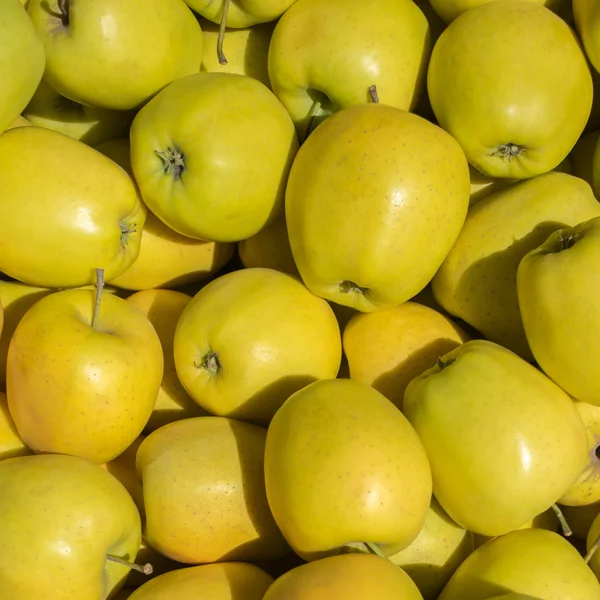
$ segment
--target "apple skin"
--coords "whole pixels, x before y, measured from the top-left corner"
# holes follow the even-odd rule
[[[227,26],[233,28],[244,28],[263,23],[270,22],[276,20],[293,4],[295,0],[236,0],[230,4],[227,16]],[[197,13],[217,24],[221,23],[223,2],[214,2],[214,0],[186,0],[186,3]]]
[[[0,392],[0,460],[21,456],[26,456],[32,454],[31,450],[26,446],[18,434],[8,407],[7,398],[5,392]]]
[[[2,573],[2,597],[12,600],[30,600],[34,599],[62,600],[106,598],[108,594],[122,586],[129,573],[128,568],[107,559],[107,553],[129,561],[134,561],[142,538],[140,517],[134,502],[119,481],[99,466],[77,457],[53,454],[46,454],[12,458],[0,462],[0,536],[10,550],[0,556],[0,569]]]

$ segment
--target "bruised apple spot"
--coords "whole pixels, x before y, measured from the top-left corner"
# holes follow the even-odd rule
[[[185,156],[181,150],[177,146],[173,145],[174,146],[168,146],[166,150],[155,150],[156,155],[159,157],[162,163],[162,167],[165,174],[171,176],[175,180],[179,180],[186,168],[185,161]]]

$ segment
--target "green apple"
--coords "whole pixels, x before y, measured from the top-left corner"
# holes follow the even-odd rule
[[[600,584],[579,553],[565,538],[556,533],[542,529],[526,529],[512,532],[489,541],[475,551],[462,563],[439,596],[439,600],[486,600],[507,593],[530,595],[537,600],[597,600],[600,596]]]
[[[229,73],[198,73],[172,82],[137,113],[131,128],[131,166],[143,198],[149,209],[174,231],[192,238],[221,242],[236,241],[252,236],[282,213],[286,181],[298,144],[292,121],[278,100],[268,88],[252,77]]]
[[[585,180],[592,188],[597,198],[600,197],[600,153],[599,149],[600,135],[600,130],[596,130],[585,133],[577,142],[571,152],[570,156],[573,167],[573,174]]]
[[[426,67],[431,48],[431,38],[428,20],[416,3],[394,0],[327,0],[297,0],[278,22],[273,33],[269,50],[268,67],[272,88],[290,114],[302,139],[318,124],[338,109],[369,102],[369,87],[375,85],[382,103],[406,110],[415,106],[424,87]]]
[[[422,444],[413,428],[401,412],[379,392],[367,385],[346,379],[332,379],[312,383],[290,396],[275,415],[269,426],[265,451],[265,476],[267,497],[275,519],[293,550],[307,561],[343,552],[348,544],[383,544],[385,553],[392,554],[405,548],[415,539],[425,523],[431,500],[431,478],[429,464]]]
[[[600,332],[600,307],[596,300],[600,287],[600,272],[597,267],[600,260],[600,217],[595,217],[573,227],[562,229],[551,234],[545,242],[524,257],[518,267],[517,282],[518,299],[526,335],[535,359],[544,372],[573,397],[583,402],[600,405],[600,379],[597,366],[600,360],[600,348],[597,343]]]
[[[432,289],[436,299],[445,310],[468,323],[488,339],[504,346],[527,360],[533,359],[523,327],[517,293],[517,270],[522,257],[545,241],[550,233],[600,215],[600,206],[588,184],[579,178],[565,173],[549,172],[493,192],[470,208],[464,225],[457,240],[432,280]]]
[[[0,4],[0,38],[2,42],[0,49],[0,71],[2,75],[2,88],[0,94],[0,133],[4,132],[23,110],[32,97],[43,75],[46,61],[44,47],[22,3],[18,0],[3,0]]]
[[[201,63],[203,38],[201,28],[193,14],[182,0],[104,0],[100,4],[94,0],[30,0],[28,12],[45,47],[47,61],[44,79],[60,94],[79,103],[106,109],[127,110],[139,107],[171,81],[198,71]]]
[[[518,528],[553,505],[573,484],[587,464],[588,446],[585,428],[570,397],[542,373],[512,352],[488,340],[470,340],[440,358],[437,365],[409,383],[404,398],[404,413],[415,428],[427,452],[432,470],[434,495],[451,518],[466,529],[482,535],[499,536]]]
[[[33,125],[52,129],[89,145],[94,146],[112,138],[126,137],[134,114],[130,111],[119,111],[103,109],[84,105],[64,97],[54,90],[46,81],[42,80],[28,105],[22,113]]]
[[[450,24],[440,36],[433,50],[428,68],[427,81],[429,96],[438,123],[460,142],[469,162],[484,174],[493,177],[523,179],[552,170],[567,156],[583,131],[591,111],[593,92],[592,76],[584,52],[572,29],[559,17],[541,4],[516,0],[503,0],[485,3],[468,10]]]
[[[169,558],[187,564],[195,564],[225,561],[272,559],[288,554],[289,549],[273,518],[267,502],[263,467],[265,447],[266,430],[258,426],[222,417],[189,417],[166,425],[148,435],[137,451],[136,466],[142,485],[146,519],[144,537],[150,546]]]
[[[135,560],[141,538],[140,516],[132,499],[118,480],[100,467],[80,458],[54,454],[9,458],[0,462],[0,534],[5,550],[0,556],[1,592],[5,600],[74,600],[88,600],[106,598],[122,586],[130,569],[113,558],[129,562]]]
[[[405,549],[389,557],[390,561],[403,569],[411,578],[417,586],[422,595],[424,600],[436,600],[449,579],[463,561],[471,554],[475,547],[473,533],[466,530],[450,519],[440,506],[436,499],[432,498],[431,505],[423,527],[415,540]]]
[[[98,285],[95,304],[93,290],[80,289],[59,291],[41,298],[26,313],[17,325],[9,346],[7,364],[7,392],[9,408],[21,438],[35,452],[51,452],[76,455],[97,463],[109,462],[128,448],[142,431],[152,413],[163,375],[163,353],[160,341],[150,321],[136,308],[125,300],[111,294],[102,295],[102,286]]]

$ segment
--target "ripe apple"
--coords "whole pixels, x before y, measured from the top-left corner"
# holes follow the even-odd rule
[[[160,341],[151,323],[139,310],[123,299],[111,294],[103,296],[100,277],[94,306],[94,291],[80,289],[59,291],[41,298],[24,315],[17,326],[10,343],[7,362],[7,392],[9,407],[21,439],[35,452],[51,452],[76,455],[97,463],[108,462],[123,452],[142,431],[154,407],[163,374],[163,355]]]
[[[34,93],[43,75],[46,59],[43,45],[22,3],[17,0],[3,0],[0,6],[0,37],[2,44],[0,51],[0,71],[2,75],[2,90],[0,94],[0,133],[5,131],[22,111],[30,100]]]
[[[519,264],[517,278],[518,299],[526,335],[533,354],[541,369],[570,395],[583,402],[600,405],[600,380],[597,366],[600,359],[600,349],[597,342],[600,334],[600,307],[596,301],[597,294],[600,289],[600,273],[597,268],[600,257],[600,217],[594,217],[575,226],[556,231],[541,245],[527,254]]]
[[[139,254],[134,263],[121,274],[112,280],[111,284],[124,289],[133,290],[179,286],[193,282],[199,282],[207,279],[226,264],[234,254],[235,245],[231,243],[219,243],[193,239],[173,231],[152,213],[148,211],[145,223],[142,231]],[[115,139],[99,144],[96,149],[118,164],[133,177],[130,161],[130,143],[128,139]]]
[[[42,80],[28,105],[22,113],[33,125],[49,128],[92,146],[110,139],[128,135],[129,128],[134,115],[132,111],[118,111],[92,107],[81,104],[64,97],[54,90],[46,81]]]
[[[512,352],[488,340],[470,340],[440,358],[437,365],[409,383],[404,398],[404,412],[418,434],[427,452],[432,469],[434,494],[442,507],[455,522],[475,533],[491,536],[503,535],[517,528],[552,506],[571,486],[583,471],[587,462],[588,447],[585,429],[571,398],[542,373]]]
[[[238,241],[253,235],[281,214],[287,176],[298,145],[292,121],[282,105],[268,88],[252,77],[228,73],[198,73],[172,82],[138,112],[131,127],[131,165],[142,196],[149,209],[166,224],[179,233],[198,239],[226,242]]]
[[[133,592],[128,600],[163,600],[167,599],[180,600],[197,600],[202,598],[208,600],[263,600],[264,594],[272,583],[273,578],[256,566],[247,563],[237,562],[229,562],[189,567],[175,570],[152,579]]]
[[[28,12],[45,47],[47,60],[44,78],[58,93],[79,103],[105,109],[126,110],[137,108],[175,79],[197,72],[200,67],[203,41],[201,28],[193,14],[182,0],[126,0],[105,0],[101,3],[90,0],[30,0]]]
[[[350,378],[372,386],[383,394],[402,410],[405,389],[410,381],[435,365],[439,357],[454,349],[470,337],[460,327],[443,315],[428,307],[408,300],[399,306],[383,309],[370,313],[358,313],[351,317],[343,331],[343,351],[348,361]]]
[[[267,591],[263,600],[327,600],[349,598],[369,598],[369,600],[389,600],[393,598],[400,600],[422,600],[422,596],[413,582],[403,570],[384,558],[370,554],[347,554],[324,558],[295,568],[284,574],[275,581]]]
[[[2,574],[2,597],[11,600],[27,600],[38,599],[53,600],[105,598],[122,586],[129,572],[127,566],[115,562],[114,558],[129,562],[135,559],[141,538],[140,516],[132,499],[117,479],[98,466],[80,458],[54,454],[15,457],[0,462],[0,535],[7,550],[0,556],[0,570]]]
[[[600,580],[600,552],[597,550],[600,545],[600,518],[597,514],[590,526],[586,539],[586,544],[585,548],[586,552],[585,559],[591,569],[594,573],[596,577]]]
[[[173,353],[173,344],[176,327],[183,311],[192,299],[189,295],[175,290],[154,289],[139,291],[126,298],[129,303],[139,309],[148,319],[153,326],[160,340],[163,351],[164,364],[163,377],[153,411],[144,428],[144,432],[149,433],[168,423],[185,418],[197,416],[206,416],[206,412],[190,397],[183,387],[177,375]]]
[[[588,59],[596,71],[600,70],[600,32],[598,28],[598,20],[600,16],[600,2],[597,0],[573,0],[572,4],[575,26],[583,45]]]
[[[63,134],[42,127],[20,127],[5,132],[0,138],[0,271],[23,282],[42,287],[74,287],[94,283],[95,268],[104,268],[106,280],[112,279],[127,269],[137,257],[146,213],[131,177],[113,162],[92,148]]]
[[[432,6],[436,12],[446,23],[450,23],[460,15],[471,8],[475,7],[490,1],[491,0],[431,0]],[[563,18],[569,17],[571,3],[566,0],[532,0],[545,6]]]
[[[168,424],[148,435],[137,451],[137,470],[142,482],[146,521],[144,536],[148,544],[165,556],[186,564],[196,564],[223,561],[270,559],[284,555],[290,551],[273,518],[266,498],[263,465],[265,448],[266,430],[258,426],[222,417],[193,417]]]
[[[315,380],[335,378],[338,372],[342,353],[339,326],[332,310],[326,301],[311,294],[297,278],[272,269],[253,268],[237,270],[219,277],[201,289],[183,311],[176,327],[173,350],[176,370],[183,387],[200,406],[212,414],[231,417],[266,425],[278,409],[291,394]]]
[[[412,426],[398,409],[380,393],[365,384],[346,379],[332,379],[315,382],[291,395],[275,415],[269,426],[265,451],[265,475],[267,498],[276,521],[292,549],[305,560],[313,560],[342,552],[350,543],[384,544],[384,552],[390,555],[406,547],[415,539],[425,523],[431,499],[431,478],[428,460],[422,445]]]
[[[217,2],[213,0],[186,0],[187,4],[196,12],[213,22],[219,24],[224,20],[228,28],[243,28],[277,20],[296,0],[235,0],[231,2],[227,0],[221,0]]]
[[[19,456],[24,456],[32,454],[31,450],[28,448],[18,434],[8,407],[7,398],[5,392],[0,392],[0,461]]]
[[[424,88],[426,68],[431,49],[431,37],[427,19],[416,3],[393,0],[372,0],[365,2],[358,0],[296,0],[276,24],[270,44],[268,60],[268,70],[273,91],[291,115],[301,139],[305,139],[311,130],[338,109],[369,102],[369,87],[375,84],[382,103],[406,110],[414,108]]]
[[[446,28],[433,49],[428,69],[427,83],[430,101],[439,124],[458,140],[471,164],[487,176],[522,179],[546,172],[557,166],[568,154],[584,129],[592,106],[592,78],[584,52],[570,27],[559,17],[540,4],[518,0],[504,0],[485,3],[468,10]]]
[[[432,280],[432,290],[437,300],[446,311],[470,324],[488,339],[504,346],[527,360],[533,360],[523,326],[517,293],[517,269],[522,258],[546,240],[550,233],[563,227],[570,226],[600,215],[600,205],[588,184],[579,178],[565,173],[550,172],[514,184],[509,187],[495,191],[470,208],[464,225],[457,240]]]

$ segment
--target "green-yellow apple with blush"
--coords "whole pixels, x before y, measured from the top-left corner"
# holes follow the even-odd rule
[[[292,167],[286,191],[286,220],[293,257],[304,283],[314,294],[364,312],[401,304],[422,290],[429,282],[457,239],[467,214],[470,187],[468,164],[457,142],[439,127],[411,113],[383,104],[363,104],[340,110],[318,126],[301,147]]]
[[[307,561],[343,552],[348,545],[364,548],[364,544],[381,544],[383,553],[392,554],[405,548],[415,539],[425,523],[431,500],[431,475],[426,453],[414,429],[397,407],[376,390],[365,384],[346,379],[331,379],[312,383],[290,396],[273,418],[268,429],[265,453],[265,476],[267,496],[274,517],[289,544],[296,553]]]
[[[505,0],[486,3],[468,10],[445,29],[434,47],[428,67],[427,84],[430,101],[438,123],[460,143],[469,162],[483,174],[493,177],[521,179],[544,173],[554,168],[567,156],[585,128],[592,107],[593,85],[589,66],[580,43],[567,23],[540,3],[517,0]]]
[[[148,318],[131,304],[113,294],[102,294],[102,279],[99,271],[97,290],[81,289],[58,291],[39,299],[19,321],[9,345],[7,363],[7,393],[9,408],[21,439],[35,452],[72,454],[100,464],[111,460],[124,452],[142,431],[152,413],[163,376],[163,353],[160,340]]]
[[[415,107],[424,88],[427,63],[431,49],[430,23],[416,3],[393,0],[371,0],[367,3],[360,0],[297,0],[275,25],[269,49],[268,68],[272,89],[291,115],[301,139],[305,139],[315,126],[340,109],[369,102],[369,87],[375,85],[382,103],[405,110]]]
[[[60,94],[79,103],[105,109],[130,110],[139,107],[172,81],[198,71],[201,63],[203,41],[201,27],[191,11],[182,0],[126,0],[105,0],[101,3],[90,0],[29,0],[28,13],[44,45],[47,59],[44,79]]]
[[[524,256],[518,267],[517,280],[518,299],[525,332],[533,355],[542,370],[569,394],[580,401],[600,406],[600,372],[597,367],[600,360],[600,347],[597,340],[600,335],[600,307],[595,300],[600,289],[600,272],[597,267],[600,256],[600,217],[595,217],[576,225],[555,231],[547,240]]]
[[[283,106],[266,86],[252,77],[230,73],[205,73],[181,78],[167,86],[138,112],[131,127],[131,166],[144,201],[150,210],[172,229],[183,235],[202,240],[233,242],[252,236],[282,213],[287,176],[298,147],[298,142],[292,121]]]
[[[427,452],[433,475],[433,491],[441,506],[451,518],[466,529],[482,535],[497,536],[513,531],[552,506],[573,485],[587,464],[588,446],[585,428],[571,398],[544,374],[512,352],[488,340],[470,340],[440,358],[438,364],[410,382],[405,393],[403,410],[418,434]]]
[[[0,392],[0,460],[3,460],[19,456],[24,456],[32,454],[31,450],[28,448],[18,434],[8,407],[7,398],[5,392]]]
[[[134,563],[141,539],[140,516],[134,502],[119,481],[99,466],[77,457],[53,454],[11,458],[0,462],[0,536],[10,551],[3,552],[0,561],[2,597],[11,600],[45,599],[50,600],[94,600],[108,597],[122,587],[130,569],[117,560]]]
[[[0,133],[4,132],[24,109],[33,95],[43,75],[46,61],[44,47],[22,3],[17,0],[3,0],[0,6],[0,37],[2,44],[0,51],[0,72],[2,72],[2,90],[0,94]]]

